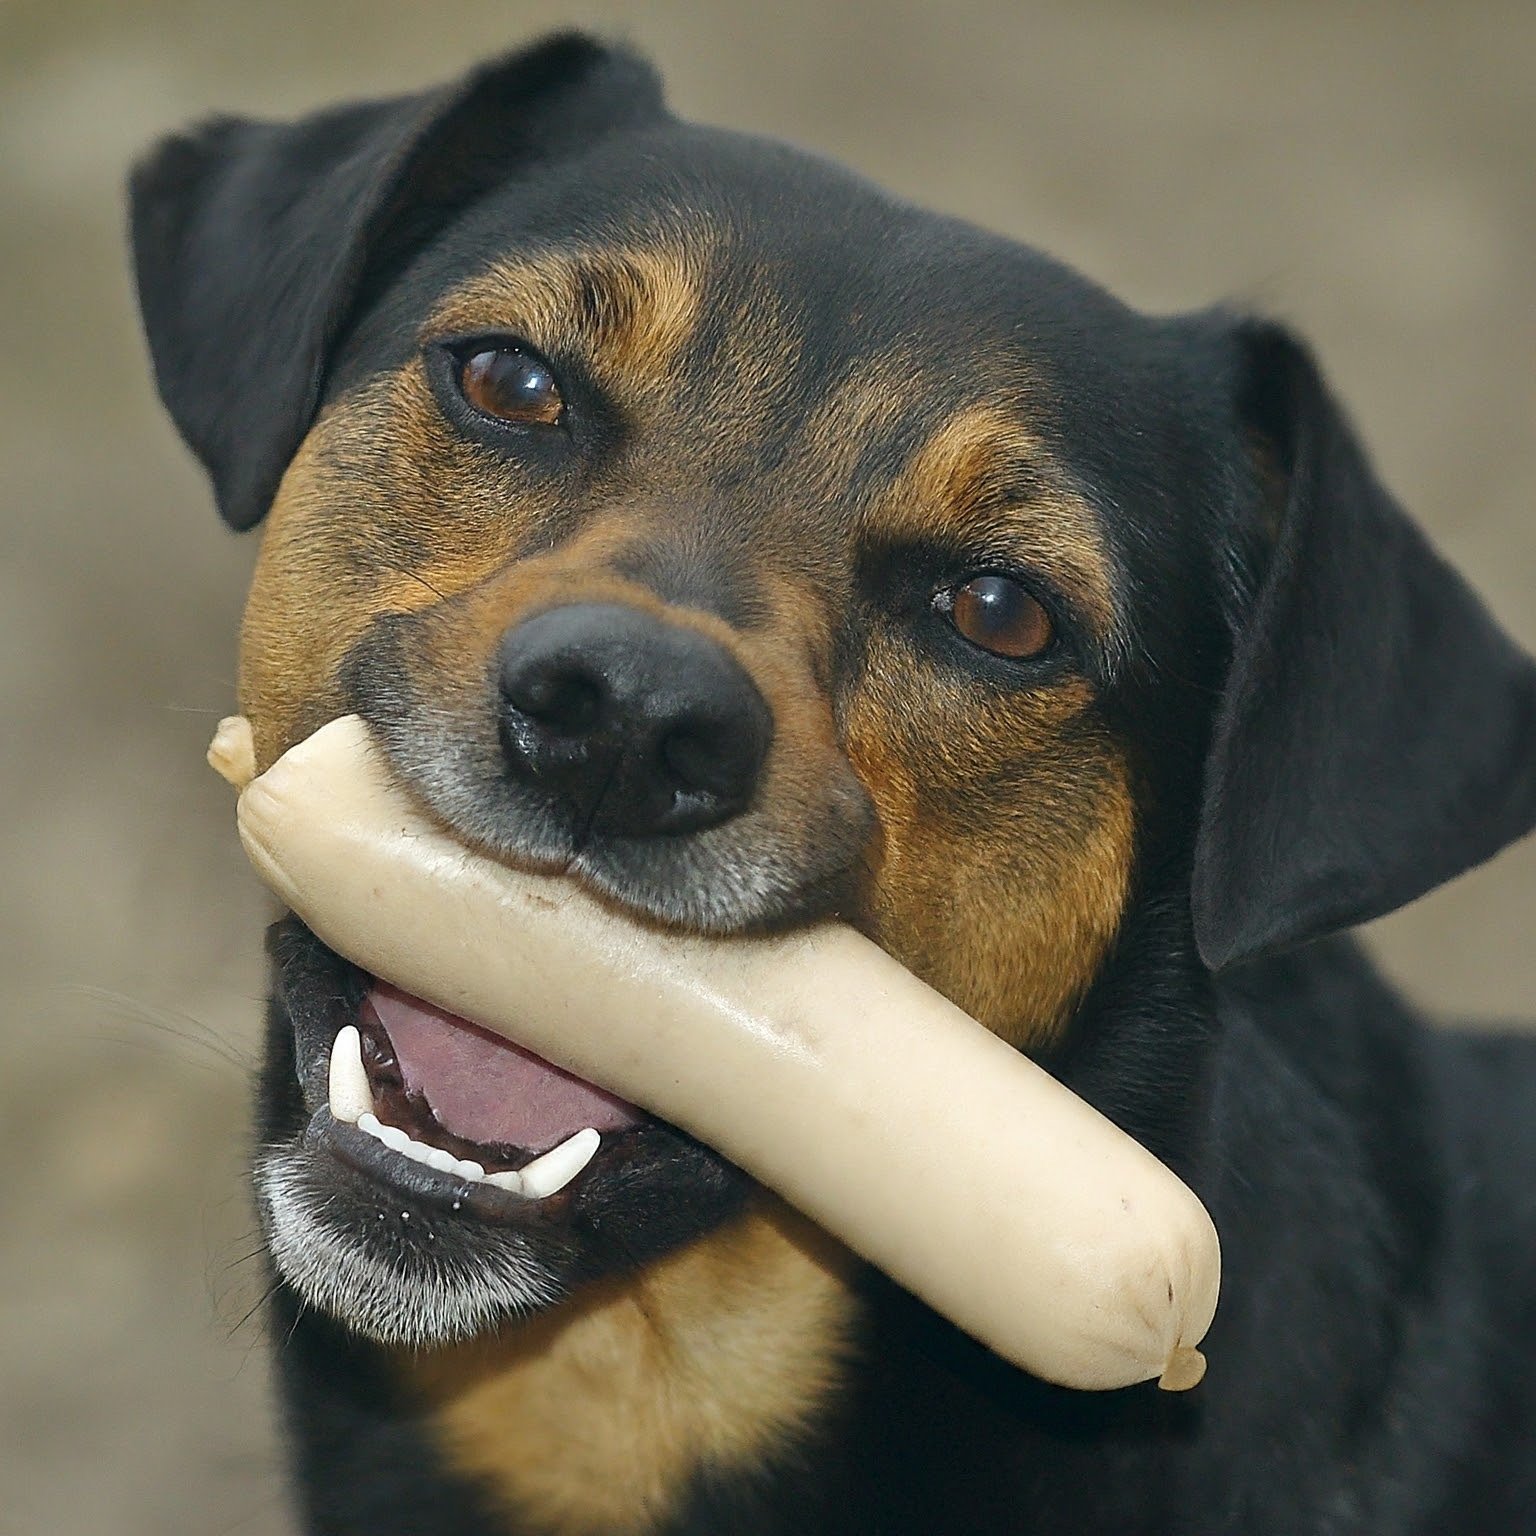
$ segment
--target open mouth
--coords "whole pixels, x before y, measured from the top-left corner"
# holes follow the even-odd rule
[[[269,931],[274,992],[259,1111],[262,1138],[253,1169],[258,1205],[272,1261],[302,1302],[385,1344],[425,1347],[490,1331],[561,1300],[582,1284],[631,1270],[714,1229],[742,1211],[754,1186],[741,1170],[676,1127],[483,1028],[369,976],[322,944],[297,918],[287,917]]]
[[[636,1106],[552,1064],[536,1054],[429,1003],[375,979],[367,990],[355,1023],[342,1026],[332,1043],[327,1076],[328,1108],[338,1130],[332,1135],[338,1152],[361,1171],[429,1197],[434,1187],[418,1170],[438,1173],[437,1191],[461,1207],[469,1185],[481,1200],[493,1190],[519,1201],[548,1199],[571,1186],[606,1145],[608,1149],[651,1118]],[[343,1127],[354,1127],[374,1145],[357,1142]]]

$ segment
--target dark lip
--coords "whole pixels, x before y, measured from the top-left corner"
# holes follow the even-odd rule
[[[529,1199],[491,1185],[462,1179],[398,1155],[358,1128],[334,1119],[325,1103],[312,1112],[301,1141],[308,1151],[329,1156],[351,1176],[364,1180],[375,1194],[384,1189],[408,1200],[460,1219],[504,1226],[558,1226],[567,1223],[586,1185],[618,1176],[625,1161],[644,1155],[647,1127],[637,1127],[607,1137],[585,1170],[561,1190],[538,1200]]]

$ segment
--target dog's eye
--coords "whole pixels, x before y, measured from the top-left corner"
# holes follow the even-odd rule
[[[984,574],[936,594],[934,602],[961,636],[985,651],[1009,659],[1029,659],[1040,655],[1049,647],[1055,634],[1051,619],[1043,605],[1018,582],[1002,575]]]
[[[559,425],[565,405],[552,372],[541,359],[518,346],[479,347],[466,353],[459,365],[458,384],[463,397],[473,408],[496,420],[529,425]]]

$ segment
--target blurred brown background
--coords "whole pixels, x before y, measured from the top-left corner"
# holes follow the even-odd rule
[[[1151,4],[1094,0],[1058,7],[987,0],[576,5],[564,12],[513,0],[390,6],[349,1],[0,0],[0,773],[4,773],[0,865],[0,1533],[272,1536],[287,1531],[258,1324],[240,1321],[260,1293],[240,1169],[261,982],[258,939],[266,908],[234,845],[229,797],[200,764],[212,722],[231,705],[235,624],[254,543],[224,533],[151,391],[128,286],[120,190],[126,161],[158,133],[215,108],[284,115],[341,96],[415,87],[557,22],[580,19],[627,35],[661,61],[683,112],[815,146],[904,193],[1050,248],[1147,308],[1243,299],[1290,317],[1314,337],[1390,481],[1528,646],[1536,630],[1536,5]],[[1371,939],[1408,989],[1443,1012],[1536,1015],[1536,844],[1378,926]]]

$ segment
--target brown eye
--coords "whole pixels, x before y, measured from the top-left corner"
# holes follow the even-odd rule
[[[473,351],[460,365],[459,386],[466,401],[483,414],[507,422],[534,425],[558,425],[565,405],[552,372],[540,359],[516,347],[499,347]]]
[[[1053,638],[1053,625],[1045,609],[1020,583],[1001,575],[981,575],[939,595],[939,606],[947,611],[952,626],[967,640],[990,653],[1012,659],[1034,658],[1047,649]]]

